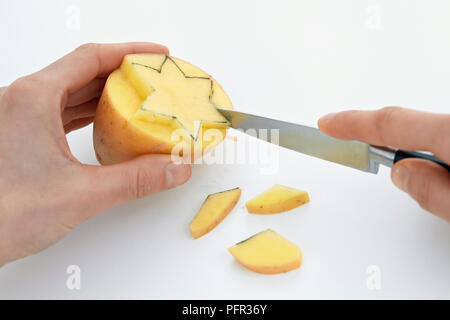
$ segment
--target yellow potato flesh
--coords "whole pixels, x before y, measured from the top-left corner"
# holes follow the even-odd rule
[[[302,253],[299,247],[272,230],[268,229],[253,236],[229,248],[229,252],[235,257],[237,261],[247,268],[258,273],[273,274],[287,272],[300,267],[302,263]]]
[[[201,154],[211,149],[222,141],[226,134],[226,128],[223,123],[216,124],[207,121],[203,122],[197,141],[193,140],[189,132],[185,135],[174,132],[179,127],[172,121],[153,121],[152,119],[139,117],[139,111],[153,90],[149,83],[151,77],[148,73],[155,72],[151,69],[133,64],[137,63],[149,66],[161,66],[161,62],[165,59],[165,55],[149,54],[135,54],[126,56],[120,68],[112,73],[108,79],[98,106],[94,123],[94,145],[99,162],[103,164],[111,164],[131,159],[137,156],[150,153],[172,153],[177,147],[182,146],[180,154],[189,153],[193,156],[197,150]],[[217,82],[210,77],[214,90],[210,100],[214,106],[225,108],[232,108],[231,102],[226,94]],[[177,58],[170,58],[186,73],[194,76],[209,77],[206,73],[194,66]],[[205,115],[199,116],[192,112],[192,118],[209,118],[208,110]],[[211,126],[215,130],[214,134],[204,135]],[[173,68],[166,70],[173,72]],[[212,113],[217,112],[214,108]]]
[[[262,214],[266,214],[279,213],[290,210],[306,203],[309,202],[309,196],[307,192],[287,187],[280,185],[276,185],[271,188],[258,196],[250,200],[246,204],[247,211],[251,213]]]
[[[194,238],[199,238],[213,229],[229,214],[238,201],[241,195],[241,189],[239,188],[229,190],[209,195],[203,204],[199,211],[190,224],[190,231]]]
[[[126,58],[124,63],[129,65],[126,68],[128,78],[139,88],[142,96],[148,95],[144,103],[137,113],[138,118],[145,121],[169,122],[176,127],[183,128],[196,140],[198,131],[195,121],[200,122],[207,123],[209,127],[224,128],[230,123],[218,112],[212,100],[212,96],[214,92],[214,82],[207,74],[198,72],[186,73],[178,64],[182,65],[178,59],[165,56],[158,56],[156,61],[136,61],[135,56],[131,55]]]

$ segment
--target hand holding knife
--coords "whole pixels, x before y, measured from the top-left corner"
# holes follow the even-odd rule
[[[424,209],[437,215],[450,222],[450,114],[435,114],[393,107],[373,111],[346,111],[330,116],[323,117],[319,121],[320,130],[316,128],[301,125],[262,117],[231,110],[218,109],[230,121],[233,128],[250,129],[273,129],[278,129],[280,146],[315,157],[330,161],[367,172],[378,173],[379,163],[392,168],[391,177],[395,185],[412,196]],[[438,156],[421,152],[405,150],[406,149],[431,151]],[[390,144],[392,147],[380,146]],[[427,161],[417,161],[413,159],[419,159]]]
[[[319,129],[302,125],[263,117],[251,114],[225,109],[218,109],[230,122],[232,127],[246,130],[253,129],[279,130],[279,146],[286,148],[305,154],[371,173],[377,173],[380,164],[391,167],[397,162],[406,158],[419,158],[435,162],[450,171],[450,166],[434,156],[425,153],[377,146],[357,141],[351,141],[335,139],[322,133]]]

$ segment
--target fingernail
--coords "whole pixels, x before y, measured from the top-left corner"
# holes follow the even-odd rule
[[[167,166],[166,171],[166,182],[167,188],[172,188],[176,186],[180,185],[187,181],[190,176],[191,171],[190,166],[190,165],[182,163],[174,163],[172,162]]]
[[[331,120],[335,117],[336,113],[330,113],[320,118],[319,121],[323,122],[327,122]]]
[[[391,177],[393,181],[394,184],[400,189],[406,192],[407,192],[407,183],[409,175],[409,169],[404,166],[394,166],[391,173]]]

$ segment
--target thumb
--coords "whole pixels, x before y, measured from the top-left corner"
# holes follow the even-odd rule
[[[182,162],[181,159],[175,159],[170,155],[154,154],[152,155],[145,155],[123,163],[100,167],[93,167],[95,177],[92,188],[96,199],[102,203],[98,204],[105,209],[121,203],[140,198],[177,186],[186,182],[191,175],[191,166]]]
[[[411,195],[419,204],[422,208],[450,222],[450,174],[441,166],[430,161],[418,159],[404,159],[395,164],[391,171],[391,177],[395,185],[400,189]]]

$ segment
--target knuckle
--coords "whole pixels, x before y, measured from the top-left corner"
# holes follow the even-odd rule
[[[14,106],[27,104],[28,107],[33,104],[33,100],[39,89],[44,85],[38,77],[33,75],[34,76],[26,76],[18,79],[13,82],[4,92],[3,97],[7,105]]]
[[[99,46],[99,44],[95,43],[86,43],[81,45],[75,50],[80,51],[95,51]]]
[[[386,128],[390,127],[393,123],[393,117],[395,113],[399,112],[402,108],[398,107],[390,106],[389,107],[385,107],[381,109],[376,113],[375,122],[375,128],[378,136],[378,140],[379,140],[381,144],[386,145],[385,140],[386,142]]]
[[[155,178],[151,175],[149,171],[141,167],[136,170],[131,178],[132,183],[130,185],[130,189],[132,198],[137,199],[141,198],[150,194],[156,191],[157,185]]]
[[[21,96],[26,95],[34,91],[37,85],[38,85],[37,80],[32,77],[28,76],[17,79],[8,88],[5,94],[9,94],[11,96]]]
[[[102,44],[94,43],[85,43],[78,47],[75,51],[77,53],[78,59],[93,59],[97,60],[97,65],[98,65],[100,70],[101,70],[102,62],[99,56],[100,49],[101,49],[103,45]]]
[[[43,110],[47,108],[49,103],[53,104],[54,103],[58,104],[59,100],[62,95],[62,90],[56,87],[52,87],[44,77],[37,73],[30,75],[15,80],[5,91],[2,97],[8,107],[30,108],[34,110],[43,109]]]

